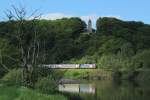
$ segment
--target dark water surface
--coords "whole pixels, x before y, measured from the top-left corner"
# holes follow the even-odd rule
[[[62,84],[58,86],[58,90],[63,94],[67,96],[70,100],[150,100],[150,82],[128,82],[126,81],[118,82],[102,80],[103,81],[93,81],[83,82],[72,84]]]

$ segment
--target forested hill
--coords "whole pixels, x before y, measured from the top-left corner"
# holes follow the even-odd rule
[[[105,17],[97,19],[97,28],[96,33],[90,34],[85,34],[86,30],[86,26],[85,22],[78,18],[71,18],[67,19],[67,18],[56,20],[36,20],[34,24],[35,28],[33,30],[33,23],[30,21],[24,21],[24,26],[22,26],[23,32],[23,44],[27,46],[31,45],[33,41],[33,34],[36,30],[37,39],[39,44],[39,56],[38,54],[39,59],[38,63],[46,63],[50,64],[55,63],[96,63],[99,68],[107,68],[114,69],[112,68],[127,69],[149,68],[150,66],[150,25],[145,24],[141,22],[129,21],[124,21],[114,18]],[[11,68],[16,67],[20,61],[19,60],[20,52],[18,42],[19,41],[17,37],[18,35],[18,21],[13,21],[0,22],[0,43],[1,59],[2,59],[0,63]]]

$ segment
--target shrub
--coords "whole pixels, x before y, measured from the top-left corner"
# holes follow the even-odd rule
[[[113,75],[113,79],[116,80],[120,80],[122,77],[122,73],[118,70],[114,70],[113,74],[111,75]]]
[[[69,61],[64,62],[66,63],[77,64],[91,64],[96,63],[96,55],[92,56],[83,56],[82,58],[78,59],[74,59],[74,58]]]
[[[150,81],[150,71],[144,71],[146,70],[142,71],[143,70],[139,71],[139,73],[137,77],[136,76],[136,80],[140,81],[144,81],[142,80],[146,81]]]
[[[99,68],[106,68],[113,69],[120,68],[121,65],[120,64],[121,60],[118,58],[119,57],[113,54],[109,54],[111,55],[104,55],[100,57],[102,58],[98,59],[97,64]]]
[[[0,78],[1,78],[6,74],[6,70],[2,68],[0,68]]]
[[[51,77],[53,76],[49,76],[45,77],[37,81],[36,86],[36,88],[40,91],[44,93],[51,93],[55,92],[57,85],[56,83],[58,83],[54,80],[55,79]]]
[[[14,69],[10,71],[6,74],[4,76],[2,79],[2,80],[7,81],[14,84],[21,84],[22,76],[22,70],[20,69]]]
[[[150,59],[149,61],[150,57],[150,50],[148,49],[146,50],[141,51],[143,52],[138,52],[133,58],[135,66],[135,67],[140,68],[150,68]]]
[[[48,94],[50,95],[43,94],[35,90],[30,89],[25,87],[12,86],[8,86],[5,85],[1,86],[0,87],[0,91],[1,89],[0,94],[0,100],[66,100],[68,99],[64,96],[59,94]]]
[[[53,95],[49,94],[51,95],[41,94],[41,93],[37,91],[31,90],[27,88],[22,87],[21,89],[20,87],[18,92],[20,93],[20,94],[17,99],[14,100],[67,100],[67,98],[62,95],[57,94]]]
[[[126,71],[122,71],[122,77],[120,78],[127,80],[135,80],[139,73],[138,71],[132,70],[128,70]]]

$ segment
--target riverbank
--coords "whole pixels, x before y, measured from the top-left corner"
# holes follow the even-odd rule
[[[0,82],[0,100],[67,100],[67,98],[62,95],[58,94],[51,94],[53,95],[49,94],[50,95],[43,94],[36,90],[32,90],[28,88],[22,86],[18,86],[10,85],[3,84],[3,82]]]
[[[130,86],[135,85],[134,89],[142,83],[144,86],[148,86],[144,84],[148,83],[142,79],[146,78],[144,79],[149,79],[150,72],[148,70],[146,71],[142,70],[130,71],[117,71],[102,69],[55,69],[51,70],[50,68],[50,72],[48,69],[46,73],[50,73],[50,75],[55,76],[54,79],[60,76],[62,77],[59,84],[56,87],[56,92],[52,94],[48,91],[46,90],[51,87],[53,92],[54,91],[53,87],[55,83],[53,85],[53,81],[52,77],[43,77],[42,76],[41,81],[36,82],[40,85],[35,85],[39,87],[35,89],[33,89],[27,88],[19,85],[15,86],[8,83],[11,81],[6,81],[6,83],[0,81],[0,100],[49,100],[68,100],[66,99],[73,100],[77,100],[76,98],[81,98],[79,99],[78,100],[99,100],[99,99],[103,93],[101,95],[101,90],[105,90],[104,95],[105,93],[107,98],[109,94],[107,90],[113,89],[111,90],[114,92],[120,87],[121,87],[119,90],[123,87],[125,89],[127,88],[123,86],[129,85],[125,83],[131,82],[129,83],[131,83],[126,91],[130,91]],[[139,79],[142,80],[141,82],[127,81],[130,76],[135,76],[134,79],[137,80]],[[119,94],[119,95],[114,96],[117,98],[121,95],[123,99],[125,95]],[[113,81],[114,77],[119,79],[121,80]],[[68,93],[69,91],[74,92],[75,92],[75,95],[71,93],[72,94]],[[89,95],[91,97],[90,99],[86,98]],[[20,71],[13,71],[16,72],[12,74],[15,74]],[[146,89],[145,89],[141,92],[145,93]],[[129,92],[128,97],[132,96]],[[116,94],[120,93],[120,90],[116,93]],[[9,76],[14,76],[11,74],[9,74]],[[124,93],[124,91],[121,92],[121,93]],[[144,100],[146,99],[142,99],[140,100]],[[47,93],[42,93],[45,92]],[[81,99],[84,98],[86,99]]]
[[[58,73],[63,73],[63,74],[62,78],[67,79],[81,79],[96,80],[106,79],[110,80],[114,77],[112,77],[113,72],[111,70],[99,69],[53,69],[54,74],[55,72]]]
[[[53,69],[54,74],[55,72],[58,73],[54,75],[58,75],[61,74],[63,79],[72,79],[79,80],[77,79],[81,80],[79,79],[94,80],[111,80],[115,79],[120,80],[129,80],[144,81],[150,80],[149,74],[150,76],[150,71],[144,70],[120,70],[114,71],[110,69]]]

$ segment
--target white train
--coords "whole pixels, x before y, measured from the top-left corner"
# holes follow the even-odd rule
[[[41,66],[43,67],[55,69],[92,69],[96,68],[96,65],[94,64],[46,64]]]

